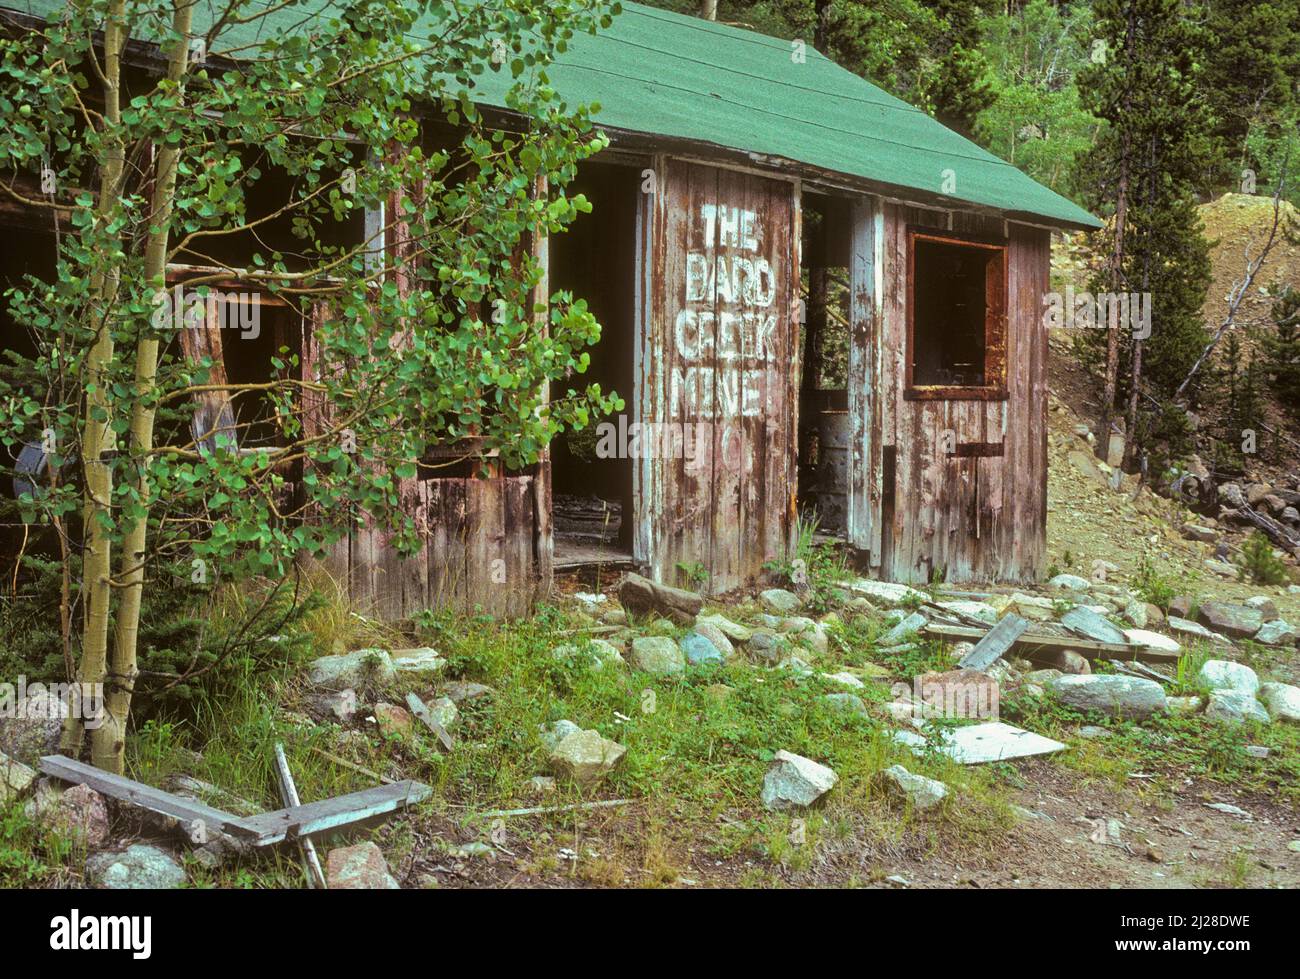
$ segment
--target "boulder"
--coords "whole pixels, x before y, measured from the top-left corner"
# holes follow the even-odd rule
[[[34,769],[0,751],[0,807],[20,797],[29,790],[37,778],[37,773]]]
[[[791,615],[801,607],[801,600],[793,593],[783,589],[775,588],[765,590],[760,593],[759,598],[762,605],[773,613],[785,616]]]
[[[1214,543],[1217,539],[1218,535],[1216,531],[1210,528],[1195,524],[1189,523],[1184,523],[1180,529],[1180,534],[1184,539],[1197,541],[1205,543]]]
[[[427,707],[432,718],[445,730],[450,730],[459,722],[459,711],[455,703],[449,697],[441,696],[433,700]]]
[[[1248,693],[1253,697],[1259,689],[1259,680],[1255,671],[1247,665],[1225,660],[1208,660],[1202,665],[1197,678],[1211,690],[1230,690]]]
[[[326,880],[329,889],[400,889],[399,884],[392,876],[382,852],[374,842],[367,841],[357,845],[329,850],[326,860]]]
[[[1064,704],[1079,710],[1093,710],[1110,716],[1140,719],[1165,711],[1167,707],[1164,689],[1157,681],[1141,678],[1107,674],[1084,676],[1066,675],[1050,681],[1047,686]]]
[[[380,734],[386,738],[393,737],[404,737],[410,734],[414,723],[412,715],[403,707],[385,702],[376,703],[373,711]]]
[[[1274,645],[1293,644],[1300,635],[1285,619],[1275,619],[1272,621],[1266,622],[1254,636],[1254,641],[1264,645]]]
[[[1266,596],[1253,596],[1245,600],[1244,605],[1259,611],[1265,623],[1275,620],[1279,618],[1279,612],[1273,600]]]
[[[1193,603],[1191,597],[1179,595],[1171,599],[1168,605],[1167,611],[1168,617],[1176,617],[1185,618],[1189,615]]]
[[[1055,576],[1047,582],[1047,586],[1052,589],[1081,592],[1085,592],[1089,590],[1092,584],[1089,580],[1073,574],[1063,573]]]
[[[929,601],[930,595],[904,584],[863,579],[848,582],[844,587],[849,591],[866,598],[887,605],[898,605],[908,601]]]
[[[627,751],[623,745],[603,737],[596,730],[583,730],[570,734],[557,745],[551,754],[550,763],[557,773],[582,786],[594,785],[619,763]]]
[[[386,684],[394,679],[396,670],[388,651],[371,647],[342,654],[321,657],[312,661],[309,667],[308,680],[315,687],[333,690],[341,690],[349,687],[356,688]]]
[[[1258,696],[1276,721],[1293,724],[1300,724],[1300,687],[1276,682],[1265,682],[1259,686]]]
[[[722,665],[725,661],[725,652],[698,631],[693,630],[679,639],[678,643],[687,662],[693,665]]]
[[[101,794],[83,784],[79,784],[61,793],[56,803],[46,808],[41,816],[61,835],[76,840],[80,845],[90,848],[102,847],[109,839],[109,820],[106,802]]]
[[[539,735],[540,739],[549,752],[553,752],[563,740],[570,735],[581,731],[580,726],[568,719],[560,719],[548,725],[544,724],[539,726]]]
[[[996,625],[998,618],[998,611],[992,606],[983,602],[965,600],[937,601],[938,606],[959,616],[979,621],[989,625]]]
[[[439,693],[457,704],[490,696],[496,692],[492,687],[479,683],[467,681],[454,681],[439,687]]]
[[[1206,601],[1199,608],[1198,621],[1211,630],[1235,638],[1251,638],[1264,623],[1264,617],[1260,610],[1251,606],[1215,601]]]
[[[561,661],[577,658],[584,660],[594,671],[601,671],[606,665],[620,667],[625,664],[618,648],[605,639],[595,638],[577,643],[568,643],[555,647],[551,652],[552,657]]]
[[[1220,504],[1234,510],[1242,508],[1247,502],[1245,495],[1236,483],[1222,483],[1217,488],[1217,497]]]
[[[909,772],[904,766],[895,764],[882,772],[887,787],[895,794],[909,801],[917,811],[924,811],[941,804],[948,794],[947,786],[943,782]]]
[[[186,881],[186,875],[181,865],[172,854],[152,845],[137,843],[120,852],[110,851],[96,853],[87,860],[86,867],[87,878],[99,886],[110,889],[170,889],[182,887]]]
[[[716,628],[723,633],[726,637],[734,642],[746,643],[750,638],[752,633],[750,629],[731,620],[719,614],[710,614],[698,616],[696,624],[706,624]]]
[[[829,648],[829,640],[825,627],[819,623],[806,617],[790,617],[781,621],[777,627],[779,632],[793,637],[796,642],[819,654],[825,654]]]
[[[781,811],[808,807],[817,801],[837,783],[839,777],[833,770],[812,760],[784,750],[778,750],[765,776],[761,796],[762,803],[767,809]]]
[[[633,640],[629,657],[629,661],[633,668],[650,673],[665,675],[682,673],[685,668],[686,658],[679,644],[667,636],[643,636]]]
[[[775,665],[780,661],[786,650],[786,641],[769,630],[754,630],[749,641],[745,645],[750,658],[760,665],[771,666]]]
[[[865,683],[858,677],[851,673],[845,672],[831,674],[823,673],[822,676],[826,679],[848,687],[854,689],[865,689]]]
[[[1268,723],[1270,719],[1268,712],[1258,701],[1253,692],[1244,690],[1218,689],[1211,692],[1205,712],[1205,717],[1231,724],[1239,724],[1248,720],[1260,723]]]
[[[731,640],[723,630],[714,623],[697,619],[694,631],[709,641],[716,649],[722,653],[724,660],[729,661],[738,656]]]
[[[27,765],[35,765],[43,755],[58,753],[63,722],[68,713],[68,705],[48,690],[31,690],[28,695],[15,703],[11,701],[2,702],[5,709],[0,711],[0,752]]]
[[[1186,715],[1195,714],[1201,711],[1204,705],[1204,698],[1197,696],[1168,696],[1166,701],[1169,713],[1176,715]]]
[[[619,585],[618,594],[620,602],[630,616],[662,616],[679,625],[692,625],[702,606],[703,599],[699,594],[663,584],[630,572]]]

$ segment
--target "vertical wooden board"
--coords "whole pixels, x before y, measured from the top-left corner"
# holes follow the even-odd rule
[[[732,587],[741,571],[741,547],[748,528],[751,542],[756,528],[746,526],[757,517],[760,505],[752,461],[745,444],[757,434],[748,430],[741,411],[742,377],[753,351],[747,350],[744,318],[754,316],[753,304],[745,302],[744,287],[736,288],[735,262],[743,255],[741,222],[744,215],[754,214],[755,235],[762,234],[764,217],[762,205],[756,206],[743,175],[730,171],[716,171],[714,234],[704,234],[705,247],[712,237],[714,262],[713,319],[710,347],[699,351],[700,372],[709,374],[712,390],[707,414],[711,455],[709,535],[707,564],[711,589],[722,590]],[[764,393],[760,384],[758,398]]]
[[[410,617],[430,607],[428,574],[429,570],[428,550],[430,535],[428,523],[428,482],[412,479],[402,489],[402,509],[412,517],[421,543],[415,554],[403,559],[401,570],[402,602],[400,613],[401,617]]]
[[[640,428],[655,418],[656,406],[662,403],[662,349],[658,344],[661,328],[655,296],[661,277],[656,274],[655,249],[662,232],[655,208],[663,190],[657,187],[655,193],[647,193],[644,183],[638,200],[636,232],[637,236],[634,343],[634,388],[631,399],[633,414],[632,422]],[[633,518],[635,522],[633,541],[633,558],[645,566],[654,567],[656,542],[651,531],[657,522],[652,515],[661,512],[661,493],[655,481],[657,468],[646,452],[633,459]],[[662,174],[662,158],[653,158],[650,174]]]
[[[532,501],[534,491],[533,477],[520,476],[505,478],[504,545],[506,592],[503,612],[512,616],[524,616],[530,612],[534,601],[534,582],[537,576],[533,564],[533,541],[537,532]]]
[[[533,519],[530,523],[530,535],[528,543],[534,557],[531,563],[534,580],[525,588],[527,605],[530,609],[534,595],[549,595],[553,582],[554,545],[552,516],[552,469],[550,445],[541,450],[536,468],[536,474],[528,486],[533,495]],[[544,227],[534,228],[530,239],[534,258],[541,264],[542,274],[533,292],[535,327],[540,335],[545,335],[549,329],[550,278],[549,273],[549,238]],[[544,174],[536,177],[533,192],[536,197],[549,196],[547,178]],[[549,386],[543,391],[543,398],[549,401]],[[631,515],[625,515],[623,519],[631,519]],[[523,587],[523,581],[515,583]]]
[[[874,437],[877,398],[874,389],[880,380],[873,369],[873,360],[877,339],[874,318],[876,298],[875,225],[874,198],[858,197],[853,202],[851,220],[852,234],[850,258],[850,326],[847,392],[850,429],[850,450],[848,488],[847,540],[855,547],[872,551],[875,563],[879,562],[879,487],[876,467],[878,437]]]

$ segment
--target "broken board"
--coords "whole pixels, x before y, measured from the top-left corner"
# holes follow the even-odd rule
[[[106,796],[182,820],[195,840],[215,830],[260,847],[350,826],[419,802],[428,797],[433,790],[422,783],[406,780],[303,805],[289,807],[248,817],[240,817],[59,755],[41,757],[39,767],[43,773],[74,784],[84,784]]]
[[[1029,622],[1013,613],[1009,613],[985,633],[975,646],[958,664],[961,669],[985,670],[1008,651],[1029,627]]]
[[[962,764],[979,764],[1057,752],[1065,749],[1067,745],[1001,722],[987,722],[947,730],[942,733],[941,742],[933,749]],[[894,733],[894,740],[911,748],[914,753],[920,754],[930,746],[930,741],[922,734],[912,731],[899,731]]]
[[[1012,649],[1027,656],[1040,649],[1067,649],[1075,651],[1089,659],[1110,658],[1155,663],[1175,663],[1181,654],[1127,643],[1105,643],[1071,636],[1023,634],[1015,640]],[[922,635],[952,641],[977,641],[989,631],[976,628],[931,623],[919,630]]]

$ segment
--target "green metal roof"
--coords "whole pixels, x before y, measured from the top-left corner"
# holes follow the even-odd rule
[[[793,57],[792,42],[626,1],[610,27],[595,35],[577,34],[547,73],[557,91],[570,103],[600,103],[595,122],[608,129],[694,141],[753,154],[787,159],[819,169],[955,202],[974,204],[1053,225],[1093,228],[1101,225],[1091,214],[925,114],[841,67],[808,46],[802,64]],[[326,0],[310,0],[270,15],[263,31],[279,22],[287,29],[301,29],[308,10],[327,17],[333,6]],[[476,78],[476,102],[504,108],[510,73],[487,71]],[[0,5],[40,15],[63,8],[62,0],[0,0]],[[944,195],[945,177],[953,191]]]

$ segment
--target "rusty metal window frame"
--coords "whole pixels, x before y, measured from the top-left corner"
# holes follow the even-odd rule
[[[906,400],[1008,400],[1006,351],[1008,323],[1008,240],[917,226],[907,226],[906,347],[904,396]],[[916,286],[915,253],[917,240],[984,251],[991,255],[986,271],[985,316],[985,383],[981,385],[918,385],[914,383]]]

